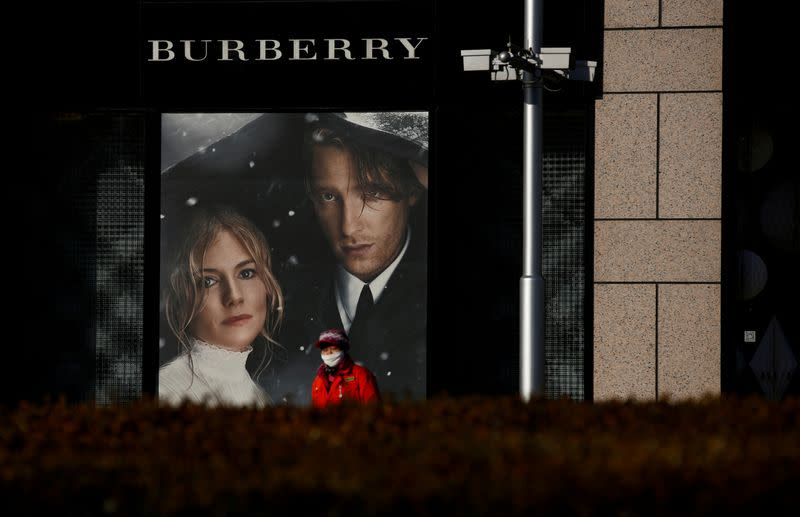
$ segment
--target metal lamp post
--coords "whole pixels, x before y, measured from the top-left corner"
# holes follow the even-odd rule
[[[523,400],[529,401],[532,395],[543,395],[545,386],[544,319],[544,293],[545,281],[542,275],[542,83],[545,75],[555,75],[563,78],[589,81],[593,80],[596,61],[576,61],[574,67],[570,68],[570,48],[541,48],[543,0],[525,0],[525,19],[524,47],[517,47],[509,43],[506,50],[498,52],[487,49],[461,51],[465,71],[489,71],[493,81],[522,80],[524,108],[523,140],[523,269],[520,281],[520,394]]]

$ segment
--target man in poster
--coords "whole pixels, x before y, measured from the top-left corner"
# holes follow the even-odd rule
[[[322,330],[337,327],[345,329],[350,339],[353,356],[376,375],[380,391],[390,397],[423,399],[426,395],[427,237],[425,212],[427,207],[427,113],[385,112],[381,113],[323,113],[306,115],[306,189],[321,229],[336,262],[317,274],[310,285],[302,286],[292,302],[287,300],[286,317],[301,326],[304,342],[313,343]]]

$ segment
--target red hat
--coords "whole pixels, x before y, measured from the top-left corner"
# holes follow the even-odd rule
[[[327,346],[336,346],[346,352],[349,348],[350,344],[347,336],[343,329],[338,328],[323,330],[315,344],[316,347],[321,349]]]

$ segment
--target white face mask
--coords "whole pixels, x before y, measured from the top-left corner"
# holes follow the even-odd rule
[[[321,353],[321,358],[326,365],[330,367],[335,367],[340,362],[344,352],[340,350],[331,354],[325,355]]]

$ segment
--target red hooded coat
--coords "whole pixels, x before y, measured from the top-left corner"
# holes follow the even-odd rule
[[[342,359],[337,370],[333,374],[333,382],[329,381],[324,364],[320,366],[312,385],[312,403],[314,407],[321,408],[338,404],[345,400],[367,403],[380,401],[380,397],[375,376],[367,369],[359,365],[354,364],[349,355],[345,355]]]

